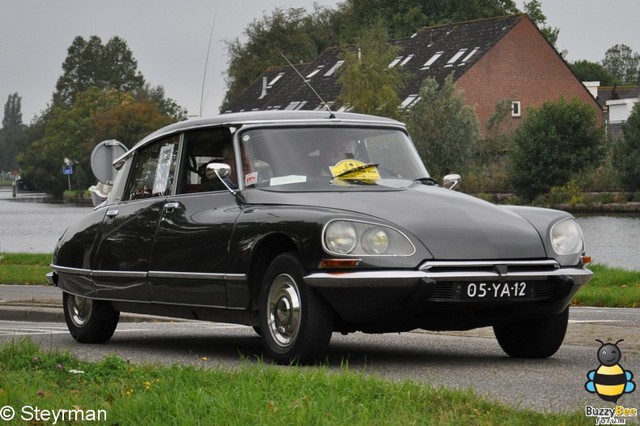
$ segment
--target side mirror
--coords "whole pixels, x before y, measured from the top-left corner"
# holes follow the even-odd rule
[[[449,174],[443,177],[443,187],[449,189],[454,190],[460,186],[461,180],[461,176],[458,174]]]
[[[228,164],[222,163],[208,163],[205,169],[205,175],[207,179],[212,180],[218,178],[228,190],[232,195],[237,195],[238,191],[230,185],[228,179],[231,174],[231,168]]]
[[[224,163],[208,163],[205,170],[205,175],[207,179],[212,180],[217,178],[220,179],[228,178],[231,173],[231,169],[229,165]]]

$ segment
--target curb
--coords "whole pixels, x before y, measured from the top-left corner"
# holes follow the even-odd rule
[[[0,305],[0,321],[46,322],[56,322],[65,323],[64,313],[62,307],[49,307],[29,305]],[[124,313],[120,315],[120,322],[165,322],[188,321],[176,318],[167,318],[148,315]]]

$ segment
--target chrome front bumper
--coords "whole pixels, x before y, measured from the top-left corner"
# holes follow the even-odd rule
[[[304,277],[305,282],[310,286],[321,288],[349,288],[380,287],[399,288],[412,287],[420,283],[496,281],[505,281],[522,280],[541,281],[559,279],[570,279],[575,286],[581,286],[590,281],[593,276],[592,272],[579,266],[562,268],[553,259],[543,261],[484,261],[474,262],[460,261],[442,262],[430,261],[426,262],[417,270],[347,271],[349,272],[337,271],[315,272]]]

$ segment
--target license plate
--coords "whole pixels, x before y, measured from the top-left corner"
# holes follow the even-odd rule
[[[468,300],[491,299],[525,299],[530,297],[530,289],[526,282],[522,281],[517,281],[513,282],[489,282],[467,283],[461,286],[461,297]]]

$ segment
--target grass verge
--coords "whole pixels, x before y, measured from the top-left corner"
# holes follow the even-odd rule
[[[618,307],[636,308],[640,307],[640,271],[631,271],[619,268],[613,268],[601,265],[595,264],[588,267],[594,272],[594,277],[591,282],[581,288],[574,299],[574,304],[581,306]]]
[[[478,425],[509,424],[543,425],[554,424],[591,424],[581,411],[567,414],[545,414],[527,410],[520,410],[489,402],[468,391],[458,391],[432,387],[409,381],[391,382],[349,371],[346,367],[337,375],[322,367],[285,369],[248,362],[238,369],[206,368],[206,359],[201,359],[201,366],[183,366],[133,365],[113,354],[96,363],[83,362],[64,352],[45,352],[28,338],[6,344],[0,348],[0,407],[11,407],[21,416],[21,407],[30,406],[49,411],[70,410],[68,414],[102,416],[103,424],[250,424],[273,425],[334,424],[367,425],[399,424]],[[30,419],[32,424],[41,423],[36,419]]]
[[[36,254],[14,253],[0,253],[0,283],[5,284],[23,284],[27,285],[40,284],[47,284],[46,273],[50,272],[51,254]]]

